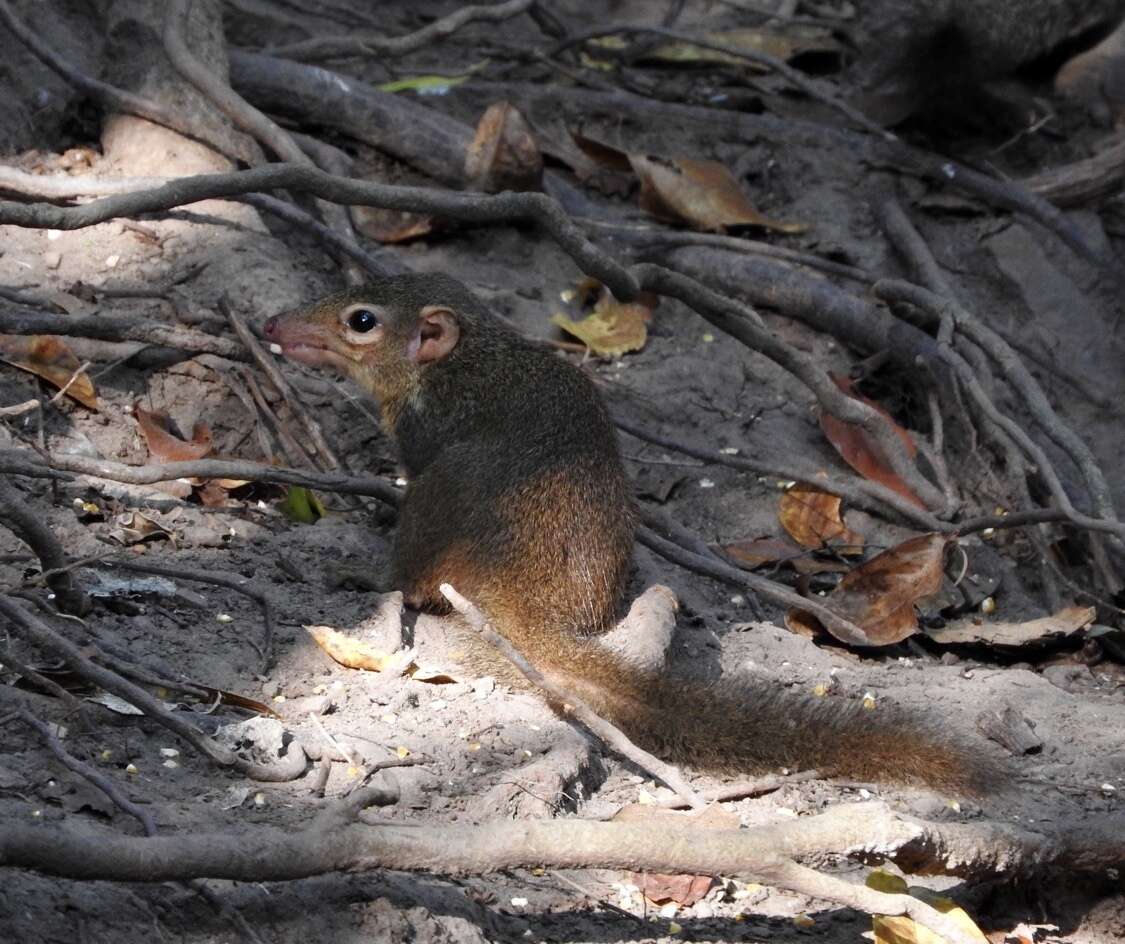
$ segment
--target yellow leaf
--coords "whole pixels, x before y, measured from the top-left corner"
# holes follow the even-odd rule
[[[351,668],[382,672],[399,670],[401,661],[410,658],[411,650],[395,653],[387,653],[376,649],[362,640],[348,636],[328,626],[320,625],[308,625],[304,627],[309,634],[330,657],[342,665]]]
[[[882,870],[875,870],[868,877],[865,884],[874,890],[890,894],[909,894],[926,903],[951,919],[969,937],[984,944],[989,944],[988,939],[963,909],[951,900],[922,887],[909,887],[902,878]],[[873,920],[873,930],[876,944],[948,944],[947,939],[919,925],[912,919],[905,916],[892,916],[874,915]]]
[[[595,298],[593,311],[586,317],[577,321],[562,313],[551,315],[551,322],[585,343],[592,353],[611,358],[642,348],[647,341],[647,323],[651,319],[653,306],[641,300],[629,303],[618,302],[605,286],[595,280],[587,279],[570,295],[577,304],[586,307],[591,297]]]

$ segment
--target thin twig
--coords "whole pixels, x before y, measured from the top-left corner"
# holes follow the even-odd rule
[[[61,656],[74,671],[88,681],[122,698],[139,709],[146,715],[181,737],[202,754],[221,766],[232,768],[254,779],[275,782],[296,779],[304,770],[306,759],[298,744],[291,744],[286,759],[273,765],[264,765],[246,760],[207,736],[180,716],[167,710],[164,705],[142,688],[87,659],[80,649],[23,608],[11,597],[0,593],[0,613],[19,634],[34,643]]]
[[[388,37],[371,33],[354,34],[343,36],[319,37],[279,46],[269,47],[265,51],[271,55],[306,61],[312,61],[350,56],[374,56],[378,57],[401,56],[448,37],[468,23],[475,22],[499,22],[518,15],[532,6],[535,0],[509,0],[493,5],[466,5],[414,32],[401,37]]]
[[[662,781],[685,802],[694,808],[704,808],[706,804],[677,769],[635,745],[619,728],[599,716],[586,702],[549,680],[520,653],[512,644],[493,629],[487,618],[473,603],[462,596],[450,584],[442,583],[439,588],[441,593],[481,637],[502,653],[532,684],[549,694],[558,704],[566,706],[570,714],[613,750]]]
[[[240,340],[249,351],[254,360],[288,405],[315,447],[328,471],[340,468],[340,461],[328,443],[319,425],[296,395],[280,370],[274,357],[267,352],[242,319],[232,308],[229,298],[225,294],[219,299],[218,306],[233,328]]]
[[[898,140],[895,135],[843,100],[823,90],[807,76],[781,59],[765,51],[746,47],[737,48],[705,38],[659,27],[632,25],[619,25],[607,27],[595,27],[567,37],[549,50],[548,55],[555,56],[567,49],[592,39],[622,33],[652,35],[694,46],[767,67],[811,98],[836,110],[865,130],[889,141]]]

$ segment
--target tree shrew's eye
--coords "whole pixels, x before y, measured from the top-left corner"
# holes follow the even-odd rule
[[[348,316],[348,325],[354,332],[363,333],[370,331],[378,325],[378,318],[376,314],[370,310],[366,309],[357,309]]]

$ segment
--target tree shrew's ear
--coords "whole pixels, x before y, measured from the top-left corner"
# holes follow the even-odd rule
[[[447,357],[457,344],[460,334],[460,327],[452,310],[442,306],[427,306],[421,310],[416,334],[411,344],[416,362],[425,363],[439,361]]]

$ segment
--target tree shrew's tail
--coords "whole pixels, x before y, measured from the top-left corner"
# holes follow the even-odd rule
[[[1001,766],[915,713],[882,707],[867,710],[858,702],[794,694],[770,683],[747,678],[732,678],[709,684],[675,680],[634,669],[592,639],[550,640],[539,634],[518,634],[512,640],[535,667],[562,689],[585,701],[597,714],[621,728],[638,746],[663,759],[701,771],[728,774],[746,774],[815,768],[825,776],[886,783],[923,784],[949,795],[982,796],[1001,788],[1005,779]]]

